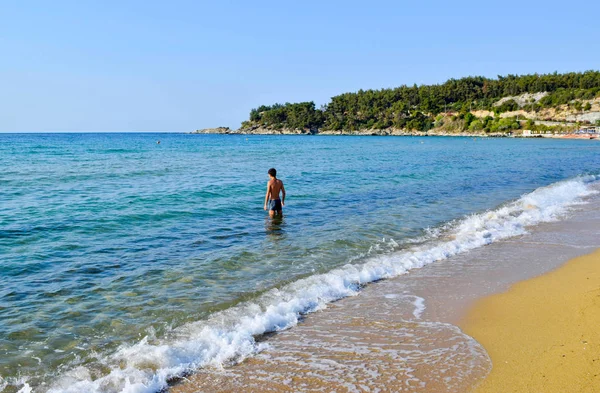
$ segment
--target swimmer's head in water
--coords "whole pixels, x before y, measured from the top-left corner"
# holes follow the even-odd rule
[[[272,168],[268,170],[268,174],[273,177],[276,177],[276,174],[277,172],[275,168]]]

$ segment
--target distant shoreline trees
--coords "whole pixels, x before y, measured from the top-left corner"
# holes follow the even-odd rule
[[[579,110],[590,110],[589,103],[583,106],[580,100],[590,100],[600,95],[600,70],[584,72],[500,76],[496,79],[481,77],[467,77],[459,79],[451,79],[442,84],[403,86],[391,89],[371,90],[361,90],[332,97],[330,102],[321,108],[316,108],[314,102],[290,103],[261,106],[251,110],[249,120],[243,123],[242,127],[256,126],[274,128],[340,130],[386,129],[391,128],[424,131],[441,126],[447,119],[438,115],[451,112],[460,114],[460,129],[473,131],[486,130],[503,131],[521,125],[517,120],[493,118],[477,119],[471,112],[475,110],[487,110],[498,114],[519,109],[520,105],[513,98],[499,105],[493,106],[501,98],[518,96],[525,93],[548,93],[537,102],[532,99],[523,106],[531,112],[567,104]]]

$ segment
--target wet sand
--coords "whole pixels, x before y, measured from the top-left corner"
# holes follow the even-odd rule
[[[422,320],[418,313],[419,309],[410,306],[419,299],[406,294],[391,293],[379,298],[376,306],[370,313],[366,312],[364,303],[354,304],[333,305],[324,312],[309,316],[302,324],[291,330],[268,338],[262,342],[268,345],[262,352],[232,367],[218,368],[206,368],[189,377],[187,382],[173,387],[170,393],[229,392],[272,392],[285,393],[308,392],[334,392],[338,393],[371,392],[389,393],[398,392],[464,392],[489,372],[490,366],[488,357],[482,347],[452,324]],[[369,303],[377,298],[373,293]]]
[[[600,249],[591,254],[573,259],[563,266],[549,273],[514,285],[506,292],[479,300],[461,323],[463,330],[482,344],[492,359],[493,365],[491,373],[476,389],[477,393],[509,392],[580,393],[600,392],[600,291]]]

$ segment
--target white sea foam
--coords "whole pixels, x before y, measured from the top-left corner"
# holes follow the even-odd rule
[[[5,379],[0,375],[0,392],[3,392],[6,388],[10,386],[15,387],[13,386],[19,387],[18,393],[30,393],[34,391],[27,381],[27,377],[11,378]]]
[[[569,207],[581,202],[582,198],[592,193],[591,183],[596,181],[598,177],[588,176],[558,183],[539,189],[495,210],[469,216],[460,221],[448,224],[440,233],[438,237],[418,246],[398,252],[370,257],[361,264],[349,264],[325,274],[314,275],[294,282],[279,289],[273,289],[254,301],[239,305],[213,315],[207,320],[189,324],[177,329],[170,337],[159,339],[146,337],[135,345],[123,346],[116,352],[101,359],[102,364],[112,370],[109,374],[93,379],[89,370],[80,366],[61,376],[51,384],[50,393],[111,392],[137,393],[156,392],[165,387],[169,379],[208,365],[224,365],[239,361],[263,349],[255,340],[256,336],[268,332],[284,330],[297,324],[302,314],[324,308],[329,302],[358,293],[361,285],[381,279],[394,277],[415,269],[491,243],[495,241],[525,233],[528,226],[556,220],[566,213]],[[420,318],[423,308],[423,303],[416,299],[414,317]]]
[[[27,380],[22,380],[18,383],[22,385],[20,389],[17,393],[31,393],[33,390],[30,385],[25,381]]]
[[[421,319],[421,317],[426,308],[425,303],[425,299],[419,296],[409,294],[406,290],[403,295],[395,294],[385,294],[384,297],[386,299],[395,299],[402,298],[411,299],[411,303],[414,307],[412,313],[415,319]]]
[[[414,311],[413,309],[413,314],[416,319],[420,319],[426,307],[425,304],[425,299],[421,297],[417,296],[413,296],[414,300],[413,299],[413,304],[415,307]]]

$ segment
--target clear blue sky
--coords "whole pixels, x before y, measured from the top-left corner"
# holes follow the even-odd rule
[[[378,1],[309,1],[59,1],[0,1],[0,132],[95,131],[185,131],[222,125],[237,128],[253,107],[278,102],[316,101],[317,106],[328,102],[331,96],[360,89],[393,87],[405,84],[430,84],[464,76],[579,71],[600,68],[599,24],[600,4],[597,0],[560,2],[542,1]]]

